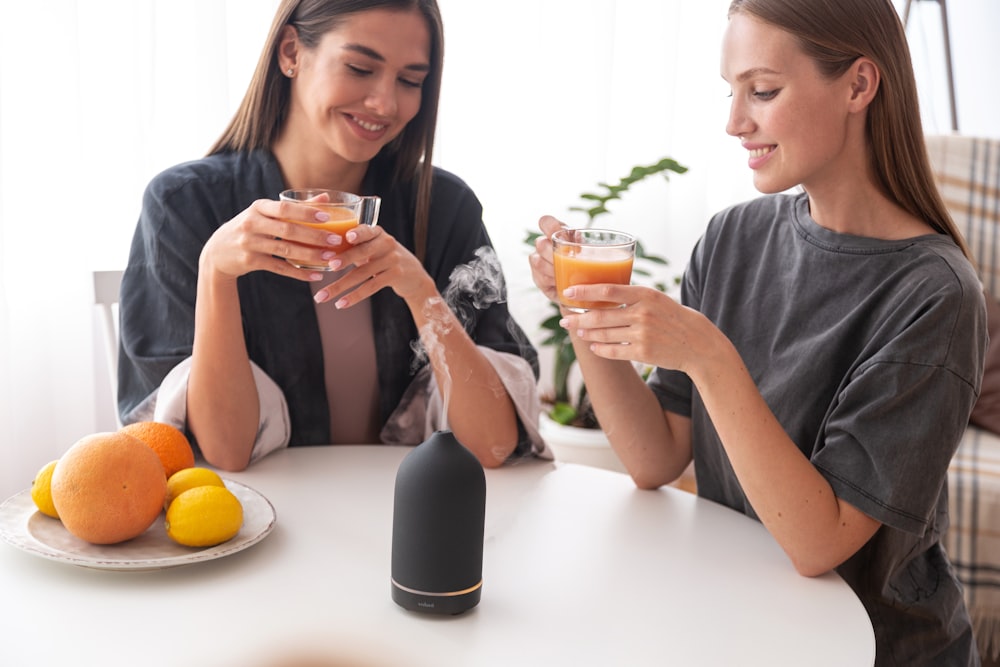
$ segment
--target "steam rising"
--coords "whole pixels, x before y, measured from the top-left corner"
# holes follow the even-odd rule
[[[429,321],[420,331],[421,338],[412,342],[411,346],[415,353],[414,370],[433,358],[436,366],[444,371],[440,380],[445,411],[449,404],[452,377],[446,363],[441,337],[447,334],[450,320],[441,318],[441,308],[442,301],[454,314],[465,330],[471,335],[475,329],[481,313],[495,304],[506,302],[506,288],[499,259],[494,249],[484,245],[475,251],[476,258],[470,262],[456,267],[452,272],[441,300],[435,299],[426,304],[424,314]],[[518,344],[529,344],[523,334],[517,330]],[[500,386],[493,389],[501,394],[505,390]]]
[[[449,277],[449,282],[443,294],[444,303],[452,310],[463,327],[471,335],[475,328],[479,313],[497,303],[506,303],[506,288],[499,260],[494,249],[484,245],[475,251],[476,259],[455,268]],[[441,336],[448,333],[448,323],[440,319],[434,312],[440,302],[435,300],[425,306],[425,313],[430,323],[421,330],[422,340],[412,341],[411,346],[415,353],[414,370],[425,363],[431,355],[442,351],[428,350],[427,346],[436,347]]]

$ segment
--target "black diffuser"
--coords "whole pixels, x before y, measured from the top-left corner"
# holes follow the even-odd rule
[[[391,570],[393,600],[405,609],[434,614],[459,614],[477,605],[481,599],[486,487],[484,471],[477,458],[457,440],[450,431],[438,431],[404,457],[397,471],[394,501]]]

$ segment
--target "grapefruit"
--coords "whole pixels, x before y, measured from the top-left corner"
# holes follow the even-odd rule
[[[133,538],[145,531],[161,513],[166,492],[166,482],[160,457],[139,439],[122,432],[104,432],[85,436],[75,443],[59,460],[52,474],[51,493],[54,506],[65,528],[76,537],[94,544],[113,544]]]

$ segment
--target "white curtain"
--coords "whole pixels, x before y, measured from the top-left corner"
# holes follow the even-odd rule
[[[236,108],[254,67],[277,0],[51,0],[45,3],[3,3],[0,7],[0,500],[29,485],[35,471],[86,433],[114,428],[91,292],[90,271],[124,266],[145,183],[163,167],[203,155]],[[679,272],[711,212],[754,194],[738,142],[724,135],[728,89],[719,77],[718,54],[728,0],[511,0],[502,4],[471,0],[440,0],[446,31],[446,66],[435,162],[469,181],[483,202],[486,221],[508,276],[510,308],[536,342],[544,303],[530,286],[523,236],[544,212],[579,221],[566,210],[599,181],[619,178],[633,166],[672,156],[692,170],[669,181],[644,183],[627,196],[607,223],[637,232],[646,244],[671,258],[671,272]]]
[[[44,3],[0,3],[0,498],[28,486],[40,465],[59,456],[82,435],[115,427],[92,299],[90,271],[124,266],[145,182],[167,165],[203,155],[234,110],[249,79],[276,4],[276,0],[50,0]]]

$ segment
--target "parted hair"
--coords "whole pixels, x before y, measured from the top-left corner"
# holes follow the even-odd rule
[[[414,229],[417,257],[424,258],[431,193],[433,148],[443,67],[443,27],[437,0],[282,0],[274,18],[251,81],[240,105],[228,126],[209,151],[209,155],[217,153],[269,149],[279,134],[288,114],[291,94],[291,82],[280,70],[278,52],[282,31],[286,24],[294,27],[305,48],[315,48],[325,34],[336,28],[351,14],[374,9],[417,10],[425,17],[430,36],[430,70],[423,83],[420,110],[402,132],[375,157],[397,181],[416,182]]]
[[[868,109],[866,132],[871,163],[880,186],[886,194],[906,211],[952,237],[967,257],[971,259],[967,244],[948,212],[934,180],[928,156],[920,117],[917,88],[904,27],[891,0],[732,0],[728,15],[744,13],[787,32],[797,39],[804,52],[811,57],[825,76],[835,78],[845,73],[860,56],[871,59],[880,71],[880,86]]]

